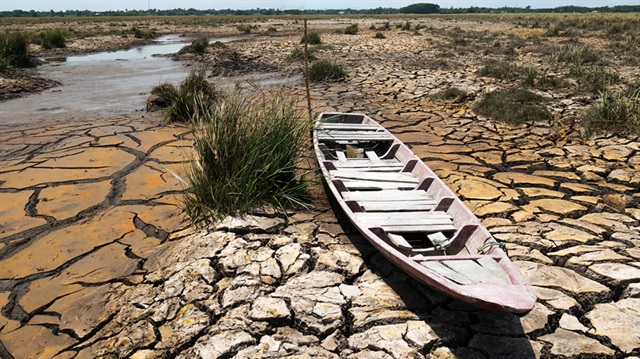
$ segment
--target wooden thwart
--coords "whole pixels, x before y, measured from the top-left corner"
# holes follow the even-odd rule
[[[347,123],[320,123],[317,127],[318,130],[347,130],[370,131],[377,131],[380,127],[376,125],[369,124]]]
[[[372,173],[365,171],[335,170],[337,171],[331,171],[330,174],[332,178],[341,179],[361,180],[370,181],[393,182],[398,182],[409,183],[417,185],[418,181],[415,177],[410,174],[402,173]]]
[[[368,212],[393,211],[429,211],[435,208],[436,201],[432,200],[420,200],[416,201],[359,201],[358,204],[362,207]]]
[[[374,181],[356,180],[342,179],[344,186],[349,190],[379,190],[400,189],[409,190],[413,189],[417,185],[413,183],[399,182],[392,182]]]
[[[387,232],[407,233],[416,232],[423,232],[427,233],[442,232],[451,232],[456,230],[456,227],[452,224],[423,224],[421,225],[386,225],[380,226]]]
[[[510,278],[495,260],[490,257],[481,257],[477,259],[458,259],[435,261],[424,261],[420,262],[421,265],[457,283],[465,285],[474,284],[511,284]]]
[[[426,191],[414,190],[386,190],[382,191],[364,191],[342,192],[342,195],[345,200],[368,201],[409,201],[432,200],[432,197],[427,194]]]

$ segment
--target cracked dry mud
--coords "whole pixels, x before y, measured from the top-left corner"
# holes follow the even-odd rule
[[[173,197],[181,187],[170,172],[180,172],[180,162],[192,144],[184,127],[167,128],[133,115],[92,122],[3,130],[1,182],[3,229],[0,255],[0,354],[16,357],[103,358],[129,357],[136,358],[282,358],[616,358],[640,356],[640,217],[638,186],[640,182],[640,143],[637,138],[606,136],[583,139],[574,127],[564,125],[584,107],[579,100],[568,98],[552,103],[554,121],[511,127],[475,115],[468,105],[437,102],[427,96],[443,88],[462,85],[477,92],[504,84],[475,76],[473,65],[454,71],[416,69],[399,50],[424,47],[425,38],[403,34],[389,35],[383,46],[366,33],[354,37],[332,34],[322,36],[335,47],[326,51],[350,65],[348,82],[312,85],[312,97],[315,110],[362,111],[372,115],[406,143],[463,199],[496,237],[506,243],[510,256],[540,298],[533,310],[524,317],[498,315],[454,301],[414,281],[383,258],[324,199],[318,199],[314,209],[283,215],[256,215],[241,219],[229,218],[211,229],[195,231],[184,224]],[[259,38],[237,46],[240,51],[286,54],[300,38]]]

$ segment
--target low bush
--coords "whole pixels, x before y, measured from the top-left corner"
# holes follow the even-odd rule
[[[33,42],[39,44],[45,49],[62,48],[66,48],[66,30],[57,28],[59,29],[53,29],[45,30],[41,31],[34,36]]]
[[[621,134],[640,135],[640,87],[636,88],[632,86],[627,92],[618,92],[604,91],[601,96],[588,111],[585,119],[583,123],[588,135],[599,133],[610,133]]]
[[[379,39],[385,39],[386,37],[383,33],[379,32],[377,32],[374,36],[374,38]]]
[[[303,44],[306,42],[310,45],[318,45],[322,44],[321,38],[319,33],[315,32],[309,32],[306,36],[302,35],[300,43]]]
[[[406,22],[401,25],[400,24],[400,29],[404,31],[410,31],[412,27],[412,23],[410,21],[406,21]]]
[[[186,169],[191,188],[186,193],[182,203],[188,217],[193,223],[210,222],[220,219],[227,215],[243,215],[250,211],[265,206],[283,208],[308,204],[308,186],[297,167],[307,146],[311,124],[300,110],[298,99],[285,96],[283,90],[276,91],[255,89],[246,93],[238,88],[233,92],[226,95],[220,102],[196,114],[192,127],[198,157]]]
[[[388,21],[380,27],[379,30],[383,31],[387,31],[390,30],[391,26],[390,27],[390,22]]]
[[[34,65],[28,51],[28,38],[23,32],[8,32],[0,35],[0,62],[5,64],[0,66],[7,68],[10,67],[33,67]]]
[[[142,29],[135,26],[134,26],[128,31],[133,34],[135,38],[144,39],[149,39],[155,37],[155,31],[151,29]]]
[[[356,23],[349,25],[344,31],[344,34],[353,35],[357,34],[359,31],[358,24]]]
[[[237,30],[243,33],[247,34],[251,33],[251,32],[253,28],[251,25],[245,24],[240,24],[236,26]]]
[[[309,76],[311,80],[315,82],[324,81],[338,81],[342,80],[346,78],[346,72],[342,65],[341,65],[336,62],[328,60],[319,60],[312,64],[309,70]]]
[[[147,99],[146,106],[146,111],[154,111],[164,109],[169,107],[173,103],[176,98],[178,93],[176,88],[172,84],[168,83],[164,83],[157,86],[153,88],[151,92],[151,96]]]
[[[478,114],[511,124],[518,124],[551,119],[551,115],[544,105],[546,98],[522,88],[512,88],[504,91],[495,91],[485,94],[481,100],[476,103],[474,109]]]
[[[486,77],[492,77],[497,79],[506,80],[513,80],[517,79],[521,77],[524,71],[522,68],[509,62],[502,60],[495,61],[489,61],[485,62],[484,66],[480,68],[477,72],[478,75]]]
[[[208,39],[205,37],[199,37],[191,43],[191,44],[184,47],[177,53],[181,54],[190,53],[200,54],[205,54],[206,50],[209,45]]]
[[[207,108],[214,103],[220,98],[220,94],[211,83],[207,82],[206,71],[199,67],[198,69],[192,70],[182,82],[176,92],[175,97],[171,104],[166,110],[165,117],[172,122],[189,122],[202,110]]]
[[[449,88],[444,90],[443,90],[433,95],[433,97],[442,100],[448,101],[455,100],[457,101],[465,98],[469,95],[467,91],[463,89],[457,88]]]
[[[300,47],[295,47],[290,53],[288,57],[289,61],[303,61],[304,59],[304,49]],[[315,50],[315,49],[311,47],[307,49],[308,57],[309,61],[316,59]]]

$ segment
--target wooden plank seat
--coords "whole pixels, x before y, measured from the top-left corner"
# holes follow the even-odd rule
[[[357,203],[367,212],[384,212],[393,211],[397,212],[404,211],[430,211],[434,209],[436,205],[436,200],[427,200],[405,201],[400,200],[398,201],[358,201]]]
[[[443,212],[355,212],[353,216],[365,226],[370,227],[380,227],[388,233],[419,232],[431,233],[447,231],[451,232],[457,230],[453,224],[451,216]]]
[[[382,202],[391,201],[415,201],[434,200],[426,191],[420,190],[386,190],[384,191],[363,191],[341,192],[342,195],[345,200],[366,201],[378,201]]]
[[[407,182],[385,181],[356,180],[347,179],[339,179],[343,184],[346,189],[351,191],[364,190],[370,190],[374,191],[381,190],[411,190],[415,188],[417,184]]]
[[[327,131],[318,131],[317,136],[318,140],[323,141],[345,141],[349,142],[368,141],[393,141],[394,137],[389,134],[384,132],[366,131],[348,131],[331,130]]]
[[[409,183],[414,185],[414,188],[418,183],[418,179],[409,173],[373,173],[364,171],[340,170],[330,171],[331,177],[335,179],[361,180],[366,181],[395,182]]]
[[[375,131],[379,130],[380,126],[370,124],[354,123],[334,123],[327,122],[321,123],[316,127],[318,130],[348,130],[369,131]]]
[[[492,256],[476,256],[477,258],[454,257],[446,260],[440,259],[424,260],[419,262],[422,266],[452,281],[462,285],[485,284],[512,284],[511,280],[508,275],[496,261]]]

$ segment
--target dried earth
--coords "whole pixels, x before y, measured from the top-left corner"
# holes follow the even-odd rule
[[[335,34],[328,25],[318,57],[337,59],[348,66],[348,81],[311,86],[314,110],[362,111],[372,115],[409,145],[474,211],[497,239],[505,242],[512,259],[540,298],[533,310],[522,318],[491,313],[454,301],[416,282],[382,257],[321,197],[313,209],[283,216],[259,214],[242,219],[230,218],[213,227],[198,231],[187,226],[175,202],[183,184],[172,174],[181,174],[192,144],[186,127],[160,125],[160,116],[137,114],[6,127],[1,130],[0,182],[2,225],[0,244],[0,356],[19,358],[48,357],[71,358],[122,357],[145,358],[266,358],[287,357],[338,358],[607,358],[640,357],[640,194],[640,141],[633,137],[603,136],[584,139],[576,122],[586,105],[579,96],[549,93],[554,120],[512,127],[475,115],[470,103],[477,94],[509,84],[477,76],[473,53],[455,57],[456,69],[426,69],[447,38],[430,31],[420,36],[392,30],[383,41],[364,30],[357,36]],[[282,69],[296,72],[299,66],[285,59],[300,37],[259,37],[229,46],[240,53],[260,55]],[[428,96],[447,87],[466,87],[472,94],[469,100],[450,104]],[[506,31],[497,24],[456,23],[460,26]],[[535,63],[536,59],[523,54],[519,60]]]

